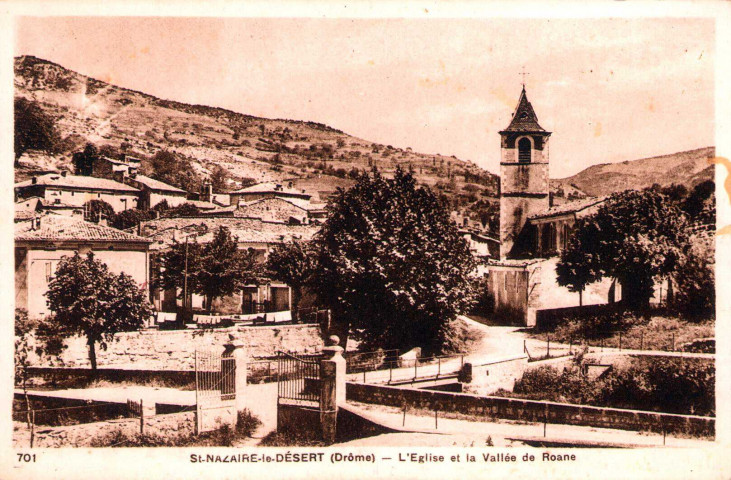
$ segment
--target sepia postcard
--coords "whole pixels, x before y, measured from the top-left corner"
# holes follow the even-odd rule
[[[723,292],[731,272],[730,7],[725,2],[629,3],[317,3],[172,3],[4,3],[0,91],[5,221],[0,263],[6,271],[3,369],[2,478],[482,478],[729,478],[730,300]]]

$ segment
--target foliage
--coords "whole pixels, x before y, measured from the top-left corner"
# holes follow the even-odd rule
[[[317,268],[317,252],[312,244],[308,242],[292,242],[284,244],[278,244],[269,253],[266,266],[266,271],[272,278],[283,282],[292,288],[292,310],[297,311],[305,287]]]
[[[219,165],[214,165],[212,172],[210,176],[210,181],[214,192],[224,193],[228,191],[228,181],[230,177],[228,170],[224,168]]]
[[[92,222],[97,222],[102,219],[113,220],[116,215],[112,206],[108,203],[102,200],[95,199],[89,201],[84,204],[84,220]]]
[[[203,182],[200,176],[193,167],[191,163],[188,159],[180,157],[173,152],[166,150],[159,150],[153,157],[143,162],[143,170],[152,177],[169,184],[180,188],[189,192],[198,192]]]
[[[77,253],[72,257],[63,257],[49,286],[47,294],[49,308],[54,312],[53,321],[63,326],[67,333],[84,335],[87,339],[90,361],[93,371],[97,368],[95,347],[97,342],[104,349],[115,333],[122,331],[132,331],[139,328],[153,312],[144,292],[129,275],[123,273],[116,275],[110,272],[105,264],[95,259],[91,252],[84,259]]]
[[[155,218],[155,212],[151,210],[133,209],[128,209],[115,214],[110,223],[110,226],[122,230],[135,227],[143,221],[150,220]]]
[[[715,183],[711,180],[707,180],[697,185],[682,203],[681,207],[688,215],[693,223],[715,225],[716,221],[715,198]]]
[[[158,283],[161,288],[179,290],[182,297],[185,286],[186,265],[187,264],[188,287],[189,292],[205,295],[209,311],[214,299],[229,295],[241,289],[247,284],[256,281],[259,271],[254,252],[238,250],[237,240],[226,227],[221,227],[211,242],[204,245],[193,242],[181,243],[177,242],[159,258],[159,278]]]
[[[20,97],[16,97],[14,101],[14,137],[15,165],[18,166],[18,160],[24,152],[30,149],[49,151],[53,151],[59,139],[53,119],[42,110],[37,102]]]
[[[552,366],[542,366],[534,370],[526,371],[515,384],[514,393],[525,398],[623,408],[658,411],[681,414],[715,415],[715,367],[712,362],[702,362],[689,359],[655,358],[648,362],[635,360],[628,367],[615,367],[594,381],[584,374],[580,365],[575,368],[567,368],[561,373]]]
[[[581,291],[588,282],[601,280],[605,276],[616,278],[623,287],[623,301],[632,307],[645,306],[652,295],[655,278],[668,275],[674,271],[682,257],[684,249],[688,242],[687,227],[685,215],[659,191],[651,189],[640,191],[629,190],[612,195],[599,209],[597,213],[586,218],[577,224],[575,236],[557,266],[560,284],[571,286],[575,291]]]
[[[346,191],[340,189],[329,207],[330,214],[316,240],[319,251],[319,269],[312,282],[320,300],[331,308],[343,336],[347,336],[351,329],[363,348],[408,349],[421,346],[428,353],[461,349],[452,336],[454,318],[470,306],[472,295],[471,283],[468,277],[475,265],[472,255],[444,206],[430,190],[417,186],[413,177],[399,168],[392,179],[386,179],[377,171],[361,175],[353,187]]]
[[[238,412],[237,416],[236,433],[247,437],[251,437],[262,424],[261,420],[248,409],[244,409],[243,411]]]
[[[690,318],[699,319],[711,317],[715,311],[715,280],[714,237],[701,237],[695,236],[687,254],[681,260],[673,276],[677,289],[674,298],[673,306],[682,314]]]
[[[579,219],[575,226],[575,233],[570,240],[569,247],[561,252],[561,257],[556,267],[557,283],[562,286],[567,286],[570,292],[578,292],[580,296],[580,305],[583,305],[583,291],[587,285],[601,279],[601,272],[594,258],[595,252],[599,251],[600,232],[598,232],[596,224]]]
[[[160,210],[164,216],[169,218],[186,217],[193,217],[201,215],[201,211],[195,205],[186,202],[182,204],[175,207],[170,207],[163,210],[161,206],[159,212]]]

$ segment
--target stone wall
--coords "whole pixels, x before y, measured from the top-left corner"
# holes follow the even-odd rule
[[[139,434],[141,421],[137,418],[131,418],[60,427],[36,427],[34,438],[34,447],[48,448],[65,447],[90,447],[95,440],[119,431],[128,436]],[[195,433],[195,411],[163,415],[157,415],[145,418],[144,434],[163,436],[168,439],[178,436],[188,436]],[[29,447],[29,434],[18,435],[14,434],[15,448]]]
[[[463,369],[463,375],[470,378],[463,378],[464,382],[469,384],[468,388],[470,392],[482,395],[489,395],[500,389],[512,391],[515,384],[516,379],[521,378],[528,365],[528,359],[527,355],[522,355],[517,357],[508,358],[497,361],[481,364],[466,363]]]
[[[97,357],[99,368],[110,367],[133,369],[164,370],[193,370],[195,365],[195,350],[223,350],[223,345],[229,341],[229,335],[243,342],[250,357],[266,357],[275,355],[278,350],[303,353],[315,353],[320,351],[323,345],[319,326],[314,324],[302,325],[261,326],[255,327],[235,327],[215,329],[197,329],[164,331],[148,330],[133,332],[117,333],[105,351],[97,347]],[[33,366],[89,367],[88,349],[84,338],[74,337],[63,341],[66,347],[61,355],[60,361],[50,357],[35,357],[30,360]]]
[[[450,411],[483,417],[487,420],[495,418],[535,422],[578,425],[639,431],[647,430],[672,432],[676,431],[713,436],[715,429],[715,418],[687,415],[681,415],[643,411],[568,404],[500,397],[480,396],[467,394],[419,390],[410,388],[356,383],[350,382],[347,385],[347,396],[348,400],[399,407],[407,406],[431,410]]]

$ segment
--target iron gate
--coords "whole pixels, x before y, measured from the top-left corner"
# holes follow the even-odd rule
[[[195,351],[196,400],[196,420],[197,434],[213,430],[225,423],[235,423],[236,417],[236,362],[234,357],[223,357],[219,352],[201,351]]]
[[[278,404],[285,404],[309,406],[318,406],[320,399],[320,361],[321,355],[295,355],[282,352],[278,352],[277,358],[278,364]]]

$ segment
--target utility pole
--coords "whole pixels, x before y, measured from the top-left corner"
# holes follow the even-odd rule
[[[183,291],[184,289],[183,296],[183,309],[187,312],[188,296],[188,288],[187,290],[188,282],[188,235],[185,238],[185,246],[184,269],[184,280]]]

